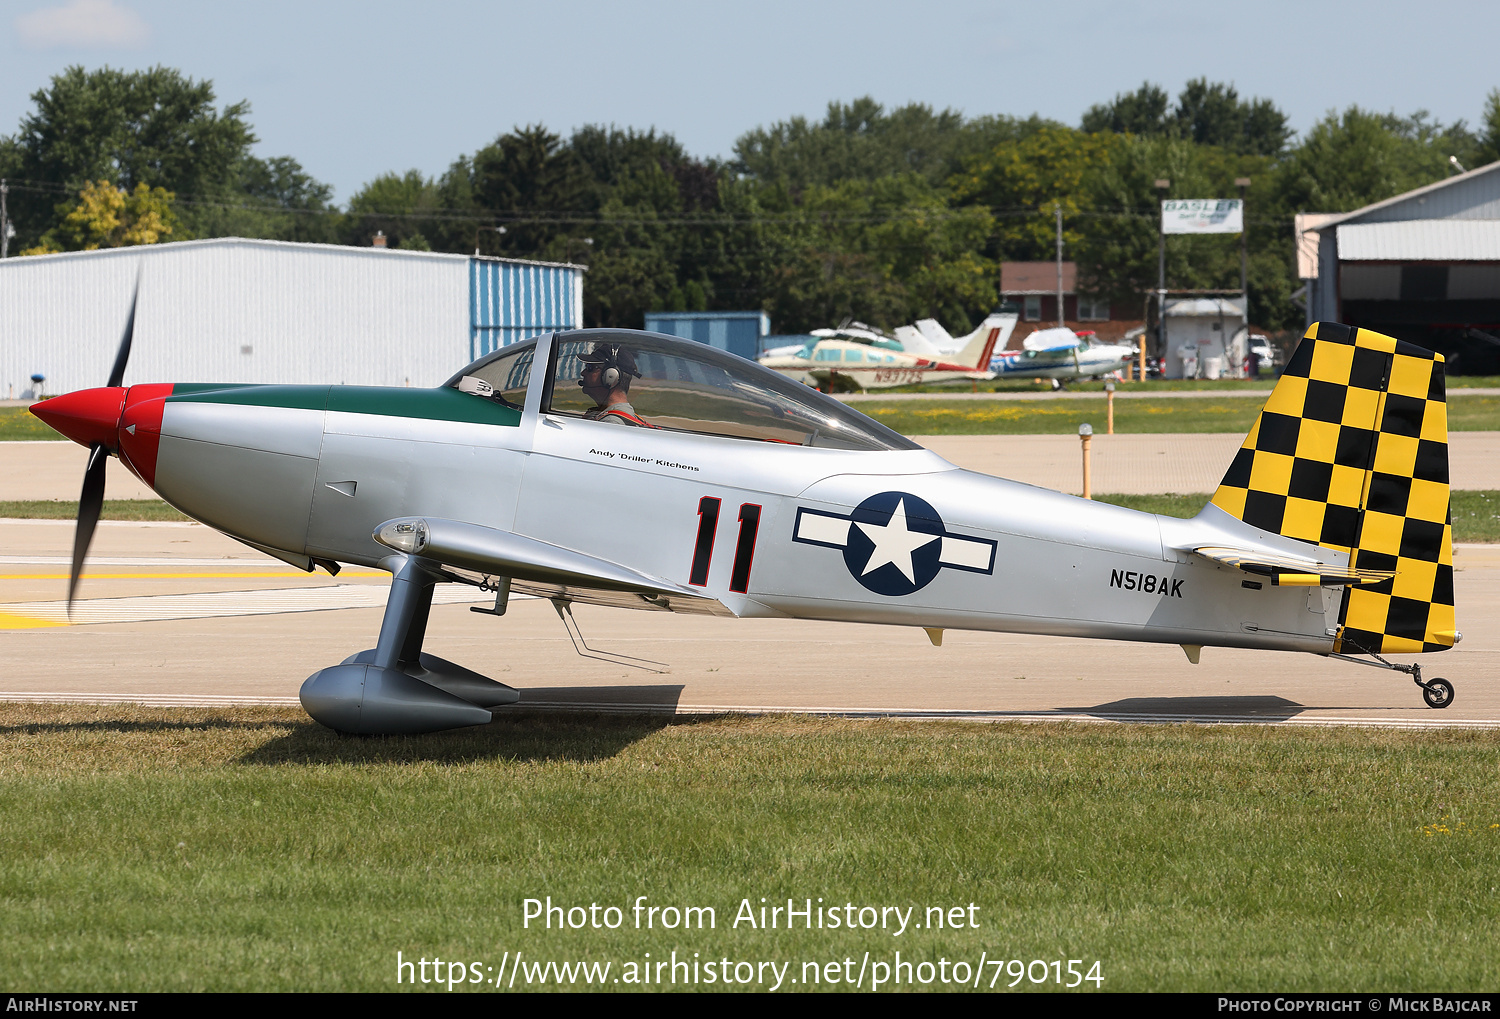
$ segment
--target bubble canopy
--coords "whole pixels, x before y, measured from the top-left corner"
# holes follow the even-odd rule
[[[828,396],[745,359],[698,342],[652,333],[623,330],[593,329],[557,333],[547,372],[534,372],[537,339],[510,345],[469,365],[445,385],[516,407],[523,406],[529,385],[544,385],[540,407],[544,413],[582,418],[599,408],[598,389],[586,391],[578,384],[586,367],[604,361],[615,368],[613,387],[626,397],[636,419],[647,427],[769,442],[851,450],[906,450],[921,446]]]

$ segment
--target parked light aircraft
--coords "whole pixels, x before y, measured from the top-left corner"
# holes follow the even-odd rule
[[[1133,346],[1096,343],[1066,327],[1057,327],[1034,332],[1026,336],[1019,351],[1006,351],[990,360],[990,368],[999,378],[1047,378],[1059,380],[1095,377],[1120,371],[1138,352]]]
[[[847,326],[810,341],[797,351],[775,350],[760,358],[759,364],[799,381],[809,381],[820,390],[833,391],[880,389],[912,384],[973,380],[986,381],[995,377],[989,367],[995,348],[1004,343],[1015,316],[996,314],[989,316],[975,331],[960,339],[960,350],[946,357],[933,353],[916,354],[896,348],[895,342],[865,327],[856,332]]]
[[[611,329],[550,333],[483,357],[434,390],[305,385],[123,384],[135,312],[106,385],[35,404],[34,414],[89,449],[69,586],[70,604],[103,501],[105,455],[115,455],[174,507],[302,570],[351,563],[388,570],[394,578],[376,646],[312,675],[300,691],[311,717],[341,732],[417,733],[486,722],[519,692],[421,650],[435,583],[466,583],[494,591],[497,617],[514,591],[549,597],[567,624],[573,600],[656,611],[831,620],[923,627],[936,645],[944,627],[1176,643],[1196,662],[1203,645],[1299,651],[1407,672],[1433,708],[1451,703],[1453,685],[1382,655],[1445,650],[1456,641],[1442,357],[1388,337],[1325,322],[1310,329],[1209,504],[1193,520],[1155,516],[963,470],[839,402],[730,354],[677,338]]]

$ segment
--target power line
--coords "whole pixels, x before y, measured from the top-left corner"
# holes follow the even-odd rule
[[[586,214],[573,210],[533,209],[489,210],[410,210],[395,212],[291,207],[275,203],[225,199],[174,193],[173,204],[187,207],[298,216],[327,216],[368,220],[392,219],[417,222],[488,223],[549,225],[716,226],[772,224],[813,225],[820,223],[880,223],[927,219],[956,219],[981,210],[996,218],[1005,219],[1053,216],[1051,200],[1037,207],[1004,207],[975,204],[937,208],[903,209],[887,213],[836,213],[805,207],[783,213],[742,215],[730,212],[704,216],[649,214],[633,216]],[[1124,207],[1113,209],[1080,209],[1065,213],[1064,218],[1154,220],[1161,214],[1157,208]],[[78,191],[54,182],[21,180],[12,182],[12,190],[73,196]],[[1279,225],[1281,217],[1246,217],[1249,223]]]

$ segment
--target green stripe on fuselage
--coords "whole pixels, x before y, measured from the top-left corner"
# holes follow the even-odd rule
[[[175,384],[167,402],[213,403],[298,409],[325,410],[331,386],[229,384]]]
[[[483,424],[510,427],[519,426],[520,411],[483,398],[448,388],[427,389],[343,386],[246,385],[177,384],[167,402],[214,403],[318,410]]]

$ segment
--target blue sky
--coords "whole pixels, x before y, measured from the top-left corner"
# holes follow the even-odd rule
[[[1352,3],[1276,0],[1237,4],[1167,0],[1002,3],[971,0],[758,1],[733,3],[574,0],[568,4],[277,0],[233,4],[151,0],[0,0],[0,133],[12,133],[30,106],[29,95],[70,64],[138,69],[161,63],[214,82],[221,103],[248,99],[262,156],[294,155],[311,174],[334,185],[340,202],[380,172],[414,168],[431,175],[515,125],[540,122],[561,133],[589,122],[665,130],[698,156],[728,156],[739,133],[795,114],[820,117],[827,103],[868,94],[889,106],[917,101],[974,114],[1039,114],[1075,124],[1086,107],[1151,79],[1175,92],[1192,77],[1231,81],[1243,96],[1269,96],[1304,130],[1329,110],[1355,104],[1403,113],[1425,108],[1442,121],[1478,119],[1487,91],[1500,85],[1492,48],[1500,32],[1500,4],[1437,0],[1417,6],[1385,0]]]

